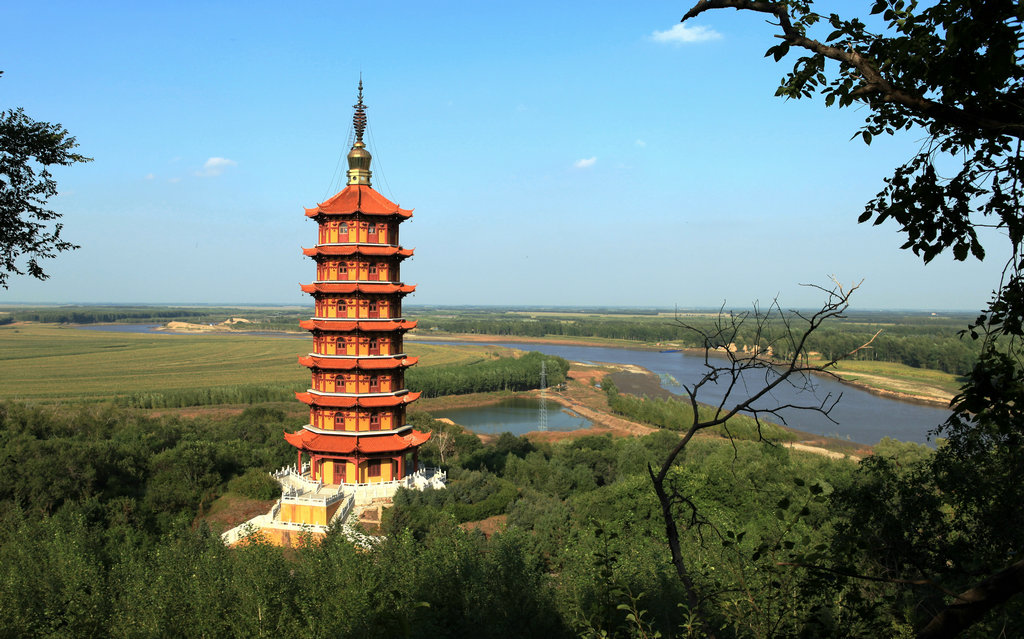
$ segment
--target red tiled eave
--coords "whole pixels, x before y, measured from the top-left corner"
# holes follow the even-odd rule
[[[284,432],[286,441],[300,450],[312,453],[333,453],[338,454],[399,452],[420,446],[430,439],[430,434],[414,430],[405,435],[391,434],[384,435],[367,433],[366,435],[334,435],[317,433],[303,429],[293,433]]]
[[[360,213],[366,215],[388,216],[395,215],[404,218],[412,217],[412,211],[403,209],[377,192],[372,187],[365,185],[350,185],[326,201],[313,208],[304,209],[307,217],[315,217],[320,214],[331,215],[342,215]]]
[[[302,291],[308,293],[327,293],[346,294],[356,292],[370,294],[391,294],[395,293],[406,294],[413,292],[417,286],[409,285],[385,283],[353,283],[331,282],[318,282],[318,283],[299,285]]]
[[[412,256],[415,250],[392,246],[382,246],[351,244],[349,245],[326,245],[302,249],[304,255],[312,257],[321,256],[349,256],[353,255],[372,256],[395,256],[402,259]]]
[[[411,403],[420,397],[421,392],[411,392],[400,395],[391,395],[375,396],[371,395],[349,396],[323,395],[307,392],[295,392],[296,398],[300,401],[308,405],[341,408],[349,408],[358,407],[362,408],[389,407],[397,406]]]
[[[301,365],[311,368],[315,367],[328,370],[379,370],[410,367],[418,362],[419,357],[359,358],[342,358],[322,357],[314,355],[299,356],[298,360]]]
[[[349,332],[355,330],[367,332],[407,331],[416,327],[417,322],[413,320],[375,321],[365,321],[341,319],[337,320],[310,319],[299,321],[300,327],[306,330],[316,330],[336,332]]]

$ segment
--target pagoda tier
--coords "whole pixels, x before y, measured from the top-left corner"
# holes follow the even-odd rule
[[[342,372],[332,371],[325,371],[318,368],[312,368],[312,384],[311,391],[323,393],[337,393],[352,394],[361,393],[378,394],[404,391],[404,369],[398,368],[380,369],[368,371],[359,370]]]
[[[400,259],[392,257],[358,256],[345,257],[322,257],[317,260],[316,281],[337,281],[359,283],[384,283],[402,286],[400,272]]]
[[[403,348],[403,340],[400,332],[393,331],[371,332],[338,332],[314,330],[314,355],[356,357],[367,358],[391,356],[404,357]]]
[[[397,406],[367,409],[348,408],[339,410],[335,407],[311,406],[310,424],[306,427],[318,432],[329,431],[341,433],[356,433],[371,434],[375,432],[400,431],[412,427],[405,424],[404,419],[406,408],[405,404]]]

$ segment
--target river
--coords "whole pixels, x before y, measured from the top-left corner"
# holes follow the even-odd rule
[[[783,413],[787,425],[802,431],[846,439],[859,443],[874,444],[886,435],[903,441],[929,443],[928,433],[950,416],[948,409],[900,401],[880,396],[819,376],[811,378],[813,392],[801,391],[790,386],[783,386],[775,390],[773,401],[788,404],[818,403],[827,397],[843,396],[831,413],[832,421],[817,412],[792,410]],[[668,353],[637,349],[517,342],[512,343],[495,340],[489,344],[527,350],[534,350],[580,362],[601,362],[639,366],[661,376],[663,388],[681,396],[685,393],[680,385],[672,383],[672,379],[684,384],[697,380],[704,372],[703,358],[680,352]],[[79,328],[89,329],[173,335],[168,332],[155,330],[156,325],[113,324],[84,326]],[[705,387],[698,398],[701,402],[713,404],[720,400],[724,391],[722,387],[711,384]],[[458,343],[426,340],[409,340],[441,345]],[[756,389],[756,380],[745,380],[750,391]],[[309,337],[302,335],[283,335],[277,332],[276,337]],[[236,332],[219,332],[215,335],[240,335]]]
[[[827,397],[843,396],[830,414],[832,421],[815,411],[788,410],[782,413],[788,426],[807,432],[835,437],[865,444],[874,444],[886,436],[905,441],[929,443],[928,433],[947,419],[950,413],[947,409],[887,398],[820,376],[812,376],[810,380],[813,390],[808,392],[784,384],[774,391],[771,401],[777,404],[817,404]],[[496,340],[489,344],[542,352],[574,361],[590,363],[600,362],[637,365],[661,376],[663,388],[678,395],[685,395],[682,386],[671,383],[670,377],[683,384],[698,380],[705,370],[703,358],[681,352],[669,353],[635,349],[564,345],[544,343],[503,342]],[[719,402],[724,393],[724,386],[709,384],[703,388],[697,400],[711,404]],[[746,380],[746,390],[755,391],[757,380]],[[439,345],[446,342],[425,342]]]

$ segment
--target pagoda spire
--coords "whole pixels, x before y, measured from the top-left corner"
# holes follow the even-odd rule
[[[363,139],[367,121],[365,112],[366,108],[363,102],[363,89],[361,76],[358,87],[358,98],[353,117],[353,125],[356,135],[356,140],[347,156],[349,167],[347,185],[371,185],[370,180],[371,176],[370,165],[372,157],[365,147]]]

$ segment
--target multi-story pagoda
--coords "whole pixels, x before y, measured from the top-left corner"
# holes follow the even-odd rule
[[[267,515],[261,515],[223,534],[224,541],[233,545],[255,528],[283,546],[292,543],[291,533],[299,529],[322,535],[331,522],[348,520],[356,506],[392,496],[398,488],[444,487],[446,476],[440,469],[419,469],[418,450],[431,436],[406,425],[406,407],[421,395],[405,388],[404,372],[418,360],[404,353],[403,335],[417,324],[402,318],[402,298],[416,288],[401,282],[400,263],[414,252],[399,245],[399,224],[412,215],[371,188],[370,155],[363,141],[366,119],[361,80],[354,117],[355,141],[348,155],[347,187],[305,214],[318,223],[318,244],[302,252],[316,261],[316,281],[300,288],[315,298],[314,317],[299,324],[313,334],[313,352],[298,360],[311,371],[311,387],[296,397],[310,407],[310,423],[294,433],[283,433],[286,440],[297,449],[297,466],[283,468],[273,475],[283,484],[282,498]]]
[[[296,396],[310,407],[310,423],[298,432],[284,434],[287,441],[297,448],[300,469],[304,452],[310,459],[310,479],[326,484],[371,483],[397,480],[418,467],[417,449],[430,437],[405,424],[406,407],[420,395],[404,388],[404,371],[418,360],[403,353],[403,334],[416,323],[402,319],[402,299],[416,287],[401,283],[400,263],[414,252],[399,245],[399,224],[413,214],[386,199],[371,187],[370,155],[363,141],[366,119],[361,82],[354,116],[355,142],[348,156],[347,187],[317,207],[306,209],[306,215],[318,223],[318,245],[303,252],[317,261],[316,282],[301,287],[315,299],[314,317],[300,324],[313,334],[313,353],[298,360],[312,371],[311,389]]]

